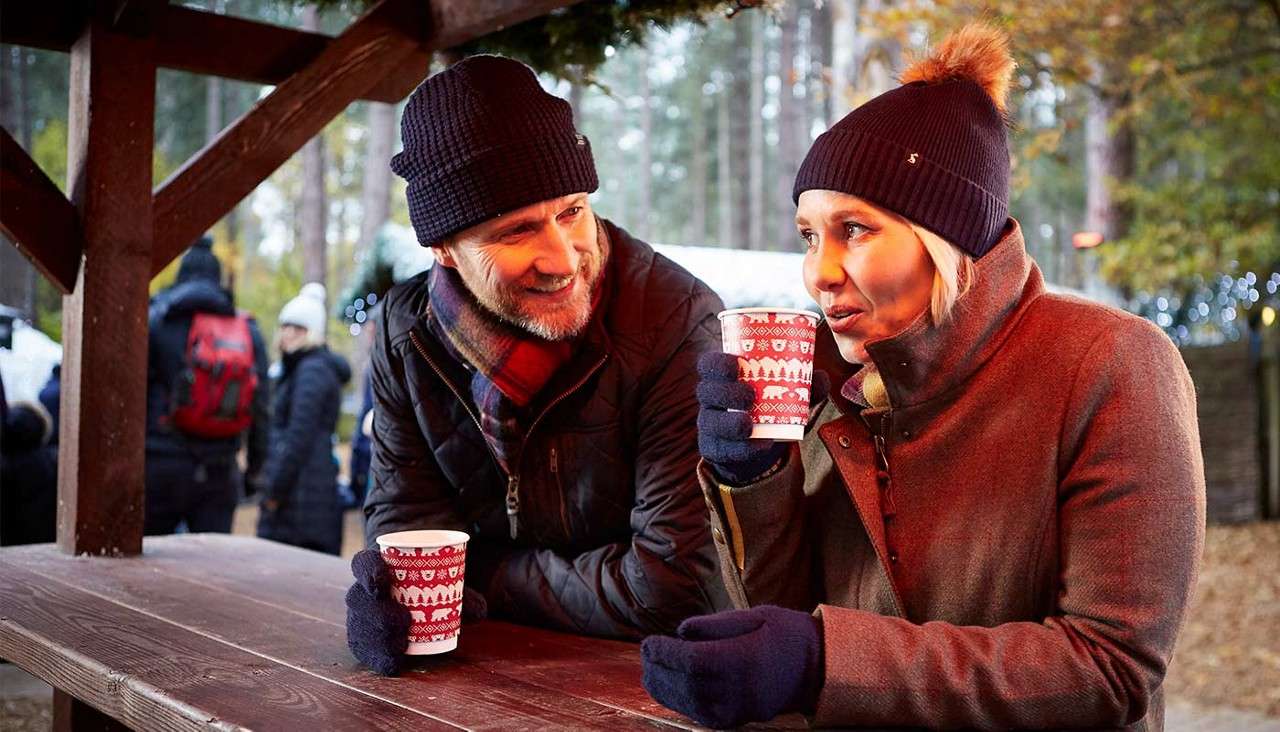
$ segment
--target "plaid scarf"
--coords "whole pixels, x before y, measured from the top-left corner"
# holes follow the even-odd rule
[[[471,395],[479,416],[481,431],[505,473],[510,474],[524,435],[523,424],[530,404],[559,368],[571,358],[574,346],[572,341],[547,341],[498,319],[481,307],[453,268],[433,266],[429,275],[429,303],[434,317],[429,318],[429,328],[455,360],[474,369],[470,385]],[[598,228],[602,265],[606,267],[609,248],[602,226]],[[592,299],[593,314],[598,305],[604,288],[598,284]]]

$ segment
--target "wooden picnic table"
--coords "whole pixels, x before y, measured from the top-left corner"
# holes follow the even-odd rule
[[[690,721],[658,705],[642,690],[638,644],[584,637],[492,621],[464,626],[457,651],[416,662],[413,670],[398,678],[382,678],[356,663],[346,645],[344,592],[353,580],[346,560],[259,539],[217,534],[189,534],[145,539],[142,557],[110,558],[66,555],[50,544],[0,549],[0,656],[126,725],[140,729],[384,730],[485,729],[694,729]]]

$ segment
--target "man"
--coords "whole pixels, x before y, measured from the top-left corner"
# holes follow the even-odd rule
[[[420,243],[433,247],[437,266],[389,291],[371,365],[374,399],[372,487],[365,504],[368,541],[390,531],[420,528],[456,528],[470,533],[466,573],[468,596],[464,614],[484,603],[492,616],[588,635],[637,638],[727,602],[717,571],[705,510],[696,485],[695,364],[700,353],[720,348],[719,298],[693,276],[593,212],[587,197],[598,185],[589,143],[575,131],[569,104],[542,91],[532,70],[510,59],[480,55],[460,62],[425,81],[408,101],[402,124],[404,148],[391,165],[406,180],[411,218]],[[403,661],[405,612],[387,601],[385,566],[371,550],[352,561],[357,581],[348,595],[349,642],[355,655],[382,673],[397,673]]]
[[[268,404],[267,352],[255,320],[235,310],[230,294],[221,285],[221,265],[211,250],[212,239],[205,235],[183,256],[174,285],[154,295],[150,306],[146,452],[146,493],[145,534],[172,534],[184,521],[189,531],[229,532],[243,480],[235,458],[244,437],[248,440],[248,476],[255,479],[267,456]]]

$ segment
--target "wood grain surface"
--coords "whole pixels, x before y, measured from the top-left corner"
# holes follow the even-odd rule
[[[293,729],[304,723],[315,729],[693,729],[689,721],[653,702],[640,685],[639,649],[636,644],[577,636],[493,621],[465,625],[457,652],[416,660],[410,671],[398,678],[379,677],[356,662],[346,647],[344,594],[353,579],[344,560],[258,539],[215,534],[146,537],[143,556],[124,559],[65,556],[51,544],[4,548],[0,559],[0,655],[132,727]]]

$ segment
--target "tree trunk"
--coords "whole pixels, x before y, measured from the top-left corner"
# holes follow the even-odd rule
[[[212,142],[221,132],[224,126],[223,94],[224,86],[222,78],[215,76],[207,76],[206,81],[206,144]],[[221,219],[226,227],[227,241],[235,247],[238,231],[236,216],[236,208],[234,207]],[[229,267],[224,270],[233,286],[236,273],[234,267]],[[223,3],[210,1],[210,11],[221,11]]]
[[[734,33],[734,59],[729,101],[730,107],[730,125],[729,132],[732,197],[732,214],[735,220],[744,222],[743,226],[735,227],[731,238],[723,243],[727,246],[737,249],[750,248],[750,227],[745,224],[745,220],[756,215],[751,207],[752,201],[750,182],[750,130],[753,116],[758,116],[760,110],[752,108],[751,72],[752,14],[740,14],[733,19]]]
[[[706,103],[700,88],[695,98],[692,111],[692,152],[690,164],[689,184],[691,191],[691,214],[689,228],[685,238],[687,244],[701,245],[706,241],[707,218],[707,165],[708,167]]]
[[[1117,202],[1114,193],[1115,187],[1131,181],[1135,168],[1135,133],[1131,122],[1117,113],[1128,102],[1122,95],[1103,92],[1090,93],[1085,120],[1085,170],[1086,194],[1085,231],[1102,233],[1103,241],[1114,241],[1127,235],[1131,223],[1132,211],[1130,207]],[[1078,281],[1074,286],[1086,289],[1096,280],[1098,263],[1090,250],[1081,250],[1076,258],[1080,261]],[[1096,65],[1093,80],[1096,89],[1107,90],[1107,82],[1116,76]]]
[[[764,104],[764,13],[752,13],[750,83],[749,187],[749,207],[743,211],[748,224],[748,248],[754,250],[764,250],[764,234],[768,212],[764,204],[764,134],[762,112]]]
[[[1134,132],[1131,124],[1115,120],[1115,111],[1122,104],[1115,99],[1090,95],[1085,126],[1086,150],[1086,209],[1085,230],[1103,233],[1104,240],[1111,241],[1125,236],[1129,227],[1129,212],[1115,201],[1114,190],[1117,183],[1122,184],[1132,178],[1134,167]]]
[[[830,70],[833,30],[833,23],[831,17],[831,2],[824,2],[819,6],[815,4],[810,11],[808,44],[809,52],[807,121],[804,132],[806,144],[813,138],[810,133],[814,120],[820,121],[822,129],[828,127],[833,115],[831,76]]]
[[[323,131],[302,148],[302,187],[299,219],[303,258],[303,282],[318,282],[327,286],[327,243],[326,239],[327,209],[325,190],[325,150]],[[319,30],[318,15],[315,6],[308,6],[303,11],[303,29],[314,31]],[[329,304],[326,296],[326,310]]]
[[[222,103],[222,78],[215,76],[207,76],[206,81],[206,143],[214,140],[221,131],[223,126]]]
[[[831,35],[830,88],[831,103],[828,120],[829,125],[833,124],[845,115],[853,106],[855,95],[854,84],[856,80],[857,24],[858,5],[857,0],[833,0],[830,4]]]
[[[799,15],[796,3],[788,3],[784,9],[780,26],[780,80],[778,130],[775,206],[777,215],[776,226],[776,245],[781,246],[794,240],[793,207],[790,200],[792,185],[799,166],[800,144],[799,129],[803,100],[796,100],[795,93],[798,76],[795,61]]]
[[[582,126],[582,108],[584,88],[581,69],[574,67],[572,73],[574,78],[570,79],[569,102],[575,125],[580,130]]]
[[[651,60],[651,52],[646,46],[642,51],[642,61],[639,69],[640,93],[643,103],[639,111],[640,117],[640,127],[643,137],[640,149],[639,176],[639,201],[634,223],[639,238],[647,241],[651,236],[652,194],[652,133],[651,86],[648,73]]]
[[[717,178],[718,210],[717,247],[731,247],[734,243],[733,235],[732,156],[731,136],[732,130],[729,96],[731,92],[724,79],[716,97],[717,125]]]
[[[873,39],[858,26],[859,18],[855,16],[856,47],[854,62],[854,103],[858,104],[896,87],[896,75],[902,64],[902,46],[895,37],[888,35]],[[882,12],[893,5],[892,0],[865,0],[858,12],[872,15]]]
[[[390,216],[392,173],[389,162],[394,152],[396,137],[396,109],[394,105],[370,101],[368,117],[369,138],[362,192],[362,217],[358,253],[367,253],[373,245],[376,234]]]

